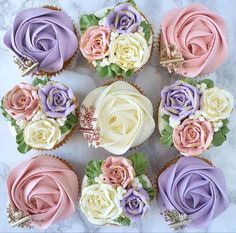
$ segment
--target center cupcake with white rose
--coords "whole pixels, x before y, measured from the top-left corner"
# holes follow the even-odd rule
[[[153,39],[151,26],[147,20],[137,8],[136,4],[132,1],[125,1],[127,2],[117,4],[115,7],[108,7],[98,12],[89,15],[85,14],[80,19],[80,28],[82,35],[80,41],[80,49],[83,55],[96,69],[99,76],[106,77],[114,77],[121,76],[125,78],[130,77],[133,73],[141,68],[149,59],[151,52]]]
[[[155,193],[149,178],[145,175],[145,171],[148,165],[148,162],[143,153],[137,153],[126,158],[124,157],[113,157],[111,156],[104,160],[93,160],[88,163],[82,185],[82,195],[80,199],[80,208],[90,222],[97,225],[103,225],[107,224],[118,225],[130,225],[130,224],[141,220],[150,207],[150,200],[153,199]]]
[[[14,137],[16,138],[18,152],[25,153],[31,149],[44,150],[49,150],[57,148],[65,142],[72,131],[77,124],[78,119],[76,113],[78,106],[78,101],[72,90],[68,87],[58,82],[51,81],[47,78],[41,79],[36,78],[33,82],[33,85],[22,83],[19,84],[14,87],[3,97],[1,108],[3,114],[8,121],[10,130]]]
[[[80,108],[80,129],[84,132],[84,136],[90,146],[99,147],[103,148],[114,154],[120,155],[126,153],[129,149],[139,145],[149,138],[149,136],[154,132],[155,124],[153,117],[153,107],[151,101],[140,92],[136,87],[129,83],[124,81],[116,81],[108,85],[102,86],[95,89],[86,96]]]
[[[165,145],[172,146],[173,144],[181,154],[188,156],[193,156],[201,154],[211,146],[221,146],[226,139],[229,129],[227,125],[229,121],[228,118],[229,118],[234,106],[234,100],[229,91],[214,86],[214,82],[212,80],[206,79],[200,81],[196,81],[188,79],[182,81],[178,80],[174,84],[164,87],[161,93],[161,101],[158,113],[158,126],[161,136],[160,142]]]

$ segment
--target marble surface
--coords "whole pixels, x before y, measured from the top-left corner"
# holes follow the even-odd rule
[[[53,5],[58,6],[68,12],[78,27],[79,16],[83,13],[89,13],[118,2],[110,0],[60,0],[0,0],[0,67],[1,75],[0,95],[1,97],[15,84],[21,81],[30,81],[30,77],[21,79],[19,71],[14,63],[10,54],[4,46],[2,42],[2,38],[7,29],[11,24],[14,16],[21,10],[32,6]],[[224,170],[229,195],[231,203],[225,213],[213,221],[207,229],[185,229],[184,232],[236,232],[235,216],[236,212],[236,159],[235,155],[236,149],[236,110],[231,117],[230,128],[232,128],[227,141],[219,148],[211,148],[204,156],[213,161],[214,165]],[[50,227],[44,232],[171,232],[159,212],[156,201],[154,201],[149,212],[143,221],[129,227],[100,227],[91,225],[82,215],[79,210],[70,219]],[[39,154],[39,152],[33,151],[23,156],[17,152],[14,139],[10,134],[5,120],[1,114],[0,119],[0,202],[0,232],[39,232],[35,229],[22,229],[12,228],[7,224],[6,211],[7,199],[5,185],[5,180],[10,169],[17,165],[19,162]],[[209,8],[218,13],[227,21],[229,34],[230,56],[226,64],[208,77],[215,80],[217,85],[229,89],[236,97],[236,58],[235,53],[236,49],[236,45],[235,41],[236,37],[236,16],[235,12],[236,6],[236,1],[232,0],[211,0],[203,1],[197,1],[206,4]],[[163,87],[169,83],[174,81],[174,76],[170,76],[166,71],[162,69],[158,63],[157,49],[154,49],[152,56],[148,64],[132,78],[145,92],[152,102],[155,108],[155,111],[160,98],[160,92]],[[81,102],[86,94],[104,81],[97,77],[94,71],[90,69],[79,52],[76,58],[70,68],[55,78],[72,87],[78,96]],[[71,162],[78,172],[81,177],[84,173],[84,169],[88,160],[93,159],[105,158],[109,153],[101,149],[92,149],[87,147],[87,143],[79,132],[76,132],[66,145],[50,153],[64,158]],[[159,144],[159,134],[156,129],[149,140],[135,150],[145,152],[149,159],[151,165],[149,169],[149,175],[155,180],[155,175],[165,162],[177,153],[175,149],[169,149]],[[153,26],[155,36],[158,32],[161,19],[167,11],[177,6],[185,6],[194,1],[188,0],[136,0],[137,4],[147,17]],[[131,154],[134,150],[127,153]]]

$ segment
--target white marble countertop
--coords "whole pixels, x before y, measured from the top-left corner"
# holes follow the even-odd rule
[[[14,16],[21,10],[32,6],[55,5],[65,10],[72,18],[78,27],[79,16],[83,13],[89,13],[118,2],[111,0],[50,0],[46,1],[42,0],[0,0],[0,69],[1,73],[0,98],[19,81],[29,81],[31,78],[20,78],[20,73],[13,61],[9,53],[2,43],[2,38],[6,30],[11,24]],[[207,229],[185,229],[185,232],[236,232],[235,216],[236,212],[236,117],[236,110],[231,117],[230,127],[231,131],[226,142],[219,148],[210,149],[205,155],[208,159],[212,160],[215,165],[223,170],[225,174],[229,196],[231,200],[230,206],[223,214],[213,221]],[[156,232],[171,232],[159,212],[156,201],[154,201],[150,210],[143,221],[129,227],[101,227],[91,225],[82,215],[78,210],[71,218],[50,227],[44,232]],[[14,139],[10,134],[5,120],[1,114],[0,119],[0,169],[0,232],[40,232],[36,229],[25,229],[11,228],[8,224],[6,216],[6,212],[7,198],[5,186],[5,180],[10,169],[17,165],[20,162],[40,153],[33,151],[25,155],[19,154],[17,151]],[[229,32],[230,56],[227,63],[210,76],[218,85],[229,89],[236,97],[236,16],[235,12],[236,6],[236,1],[232,0],[211,0],[203,1],[197,1],[205,4],[212,10],[217,12],[227,21]],[[160,92],[162,88],[170,82],[174,80],[167,72],[161,68],[157,61],[158,57],[155,49],[148,64],[137,74],[132,78],[145,92],[155,106],[155,111],[160,98]],[[92,90],[103,81],[97,77],[94,71],[90,69],[79,52],[71,68],[54,78],[59,80],[72,87],[77,94],[81,102],[86,94]],[[66,145],[49,153],[65,158],[71,162],[81,176],[84,174],[84,169],[87,162],[91,159],[105,158],[109,153],[101,149],[89,149],[86,142],[80,133],[76,132]],[[185,6],[194,1],[188,0],[137,0],[137,5],[144,13],[152,24],[155,34],[158,32],[161,19],[166,12],[177,6]],[[157,129],[150,139],[135,150],[145,152],[149,159],[151,165],[149,171],[150,176],[155,178],[157,172],[169,158],[173,157],[176,153],[176,149],[169,149],[159,144],[159,135]]]

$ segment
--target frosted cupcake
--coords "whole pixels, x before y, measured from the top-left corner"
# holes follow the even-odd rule
[[[75,201],[77,200],[79,192],[79,182],[77,176],[65,162],[52,156],[40,155],[20,164],[11,171],[7,179],[7,187],[9,203],[8,212],[8,219],[10,224],[14,227],[16,226],[21,227],[34,227],[42,229],[46,229],[52,224],[57,223],[71,216],[75,211]]]
[[[167,68],[169,72],[174,72],[181,75],[193,78],[199,75],[204,75],[213,71],[225,62],[228,56],[228,47],[226,39],[227,35],[227,28],[225,22],[220,16],[213,12],[203,5],[198,3],[194,3],[184,8],[177,8],[167,13],[164,17],[161,24],[160,47],[160,63]]]
[[[153,106],[149,99],[142,94],[137,88],[125,81],[115,81],[109,85],[96,88],[85,97],[80,109],[80,123],[81,129],[84,133],[84,137],[88,142],[89,146],[101,147],[114,154],[121,155],[128,151],[130,148],[135,147],[147,140],[154,130],[155,124],[153,117]]]
[[[125,1],[127,2],[117,4],[115,7],[108,7],[96,13],[88,15],[82,15],[80,22],[80,28],[82,35],[80,41],[80,49],[83,55],[96,69],[98,75],[102,77],[116,77],[118,76],[128,78],[135,72],[141,68],[149,59],[151,52],[153,39],[151,26],[147,20],[138,9],[134,1]]]
[[[89,162],[86,168],[86,174],[83,180],[82,189],[82,195],[80,199],[80,209],[91,223],[98,225],[112,224],[113,225],[130,225],[130,224],[141,220],[150,207],[150,200],[153,199],[155,192],[149,179],[145,174],[146,167],[148,166],[148,162],[143,153],[137,153],[126,158],[124,157],[109,157],[103,161],[101,160],[93,160]]]
[[[13,25],[7,32],[4,37],[4,44],[10,49],[14,56],[15,61],[19,66],[22,71],[22,76],[29,74],[42,75],[54,75],[59,72],[69,64],[71,59],[77,50],[78,46],[78,39],[76,35],[72,21],[65,13],[53,7],[49,7],[47,8],[29,8],[17,14],[14,20]]]
[[[14,137],[16,138],[17,148],[20,153],[25,153],[31,149],[42,150],[49,150],[57,148],[65,142],[77,124],[78,119],[76,113],[78,105],[78,102],[72,90],[63,84],[46,79],[43,81],[40,79],[35,79],[32,85],[24,83],[18,84],[5,95],[2,100],[2,112],[9,123],[10,130]]]
[[[190,156],[198,155],[203,153],[211,146],[220,146],[227,139],[227,135],[230,130],[227,125],[229,121],[228,118],[229,118],[234,106],[234,99],[230,92],[224,89],[214,86],[214,82],[208,79],[197,81],[186,79],[182,81],[178,80],[173,84],[163,88],[161,94],[161,101],[158,113],[158,127],[161,135],[160,142],[165,145],[170,146],[174,145],[177,150],[183,155]]]
[[[214,219],[225,211],[229,204],[229,200],[227,196],[224,176],[221,170],[212,166],[209,162],[196,157],[183,157],[173,160],[167,164],[161,173],[158,178],[158,203],[163,215],[171,228],[178,230],[188,227],[198,228],[207,227],[210,223]]]

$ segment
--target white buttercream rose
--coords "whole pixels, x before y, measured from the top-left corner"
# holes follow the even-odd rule
[[[93,184],[93,185],[86,187],[82,190],[82,195],[80,201],[80,207],[82,212],[86,215],[88,219],[91,223],[99,225],[108,224],[117,224],[116,220],[122,213],[122,209],[120,203],[120,198],[116,189],[111,186],[112,185],[104,184]]]
[[[150,51],[149,49],[146,41],[142,34],[138,32],[127,34],[122,34],[115,38],[116,39],[111,40],[109,51],[109,58],[111,62],[116,64],[126,71],[130,69],[132,70],[136,70],[142,67],[148,60],[150,55]]]
[[[225,119],[229,117],[233,109],[234,104],[234,100],[232,95],[227,91],[223,89],[217,88],[219,87],[213,87],[215,88],[211,88],[204,91],[201,97],[201,112],[204,117],[211,121],[216,121]]]
[[[110,85],[99,87],[87,95],[82,105],[80,122],[82,127],[86,127],[87,115],[86,110],[84,110],[90,106],[94,106],[94,113],[91,117],[97,120],[90,125],[95,129],[99,127],[99,135],[98,143],[93,144],[89,141],[92,145],[105,148],[105,149],[114,154],[123,154],[131,148],[141,144],[151,135],[155,127],[155,123],[153,117],[153,106],[149,99],[143,95],[134,87],[130,84],[124,81],[116,81]],[[87,135],[88,140],[94,137]]]
[[[33,148],[38,149],[51,149],[60,141],[61,137],[61,133],[59,124],[53,119],[45,118],[47,119],[42,119],[35,121],[30,122],[25,128],[24,131],[24,137],[25,143]]]

